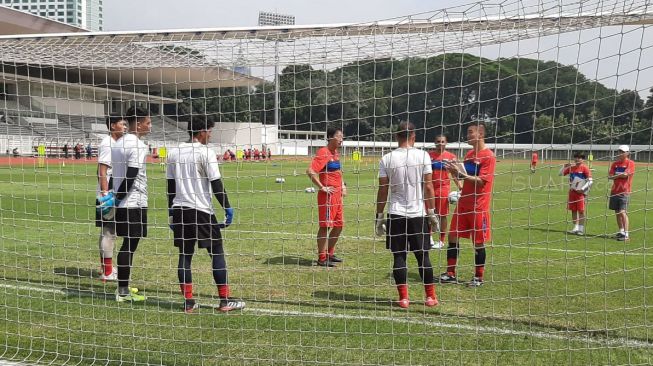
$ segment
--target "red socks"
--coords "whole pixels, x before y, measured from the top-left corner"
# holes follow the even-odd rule
[[[405,284],[398,284],[397,287],[399,298],[400,300],[404,299],[408,299],[408,286]]]
[[[434,284],[424,284],[425,292],[426,297],[430,297],[431,298],[436,299],[435,286]]]
[[[447,258],[447,273],[453,276],[455,276],[456,272],[457,258]]]
[[[102,258],[102,266],[104,274],[105,275],[107,276],[111,274],[113,270],[112,262],[112,258]]]
[[[333,248],[328,248],[328,256],[330,257],[334,255],[335,251],[335,247],[331,247]]]
[[[478,279],[483,279],[484,273],[484,266],[476,266],[475,271],[475,277],[480,278]]]
[[[225,299],[229,297],[230,293],[229,285],[217,285],[218,289],[218,293],[220,298],[223,299]]]
[[[188,283],[184,284],[180,284],[180,289],[185,299],[192,299],[193,297],[193,284],[191,283]]]
[[[327,260],[327,252],[320,252],[318,256],[318,260],[321,262],[323,262]]]

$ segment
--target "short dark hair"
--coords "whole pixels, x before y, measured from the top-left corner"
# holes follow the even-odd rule
[[[412,123],[408,121],[402,121],[398,126],[396,134],[397,138],[400,139],[404,140],[408,138],[411,134],[415,132],[415,125]]]
[[[112,115],[107,116],[106,121],[106,125],[108,130],[110,131],[111,129],[111,124],[119,122],[125,119],[120,115],[114,114],[110,114]]]
[[[211,129],[215,126],[215,122],[206,118],[206,116],[200,115],[193,115],[188,123],[188,132],[190,137],[194,137],[202,131]]]
[[[579,158],[585,160],[586,158],[586,156],[584,152],[575,152],[573,156],[575,158]]]
[[[446,141],[447,140],[448,142],[448,139],[447,135],[443,134],[445,133],[439,133],[441,134],[437,134],[434,139],[435,140],[436,140],[441,137],[444,137]]]
[[[146,108],[136,106],[132,106],[127,110],[126,115],[126,119],[129,124],[129,125],[133,125],[135,123],[140,119],[145,118],[150,116],[150,111]]]
[[[485,136],[487,129],[485,123],[479,120],[469,123],[467,128],[472,127],[476,127],[480,129],[483,133],[484,137]]]
[[[333,138],[338,131],[342,132],[342,128],[338,127],[334,127],[330,126],[332,127],[327,127],[326,134],[327,139]]]

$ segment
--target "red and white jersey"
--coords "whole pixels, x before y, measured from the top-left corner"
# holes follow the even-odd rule
[[[622,194],[630,194],[632,191],[632,183],[633,177],[635,170],[635,162],[629,159],[622,161],[616,161],[612,163],[609,171],[609,175],[612,176],[619,173],[626,173],[630,175],[627,177],[621,177],[613,180],[611,191],[611,195]]]
[[[586,180],[592,177],[590,169],[584,164],[574,165],[563,169],[563,175],[569,175],[570,190],[571,186],[575,179],[579,179]]]
[[[453,153],[446,151],[440,153],[436,151],[430,151],[429,154],[431,160],[432,174],[432,183],[436,193],[440,192],[446,195],[450,190],[450,175],[446,168],[445,163],[447,161],[455,161],[456,157]]]
[[[480,212],[489,211],[491,200],[491,195],[493,186],[496,163],[496,158],[491,149],[487,148],[477,152],[472,150],[467,153],[463,161],[463,164],[468,175],[479,177],[485,183],[481,186],[467,180],[464,181],[461,193],[461,197],[458,202],[458,212]]]
[[[337,150],[333,151],[330,150],[326,147],[322,147],[317,152],[310,165],[311,169],[318,174],[320,182],[323,186],[333,187],[340,190],[342,186],[342,177],[341,164],[339,158],[339,154]]]

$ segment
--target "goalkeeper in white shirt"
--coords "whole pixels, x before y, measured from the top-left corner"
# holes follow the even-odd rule
[[[194,116],[187,126],[191,140],[187,143],[182,143],[179,147],[170,149],[167,160],[167,187],[170,224],[174,234],[174,245],[179,248],[178,273],[180,288],[185,300],[184,311],[191,314],[198,306],[193,297],[193,285],[191,265],[196,243],[198,247],[207,249],[212,263],[212,273],[220,297],[219,310],[224,312],[245,308],[244,302],[230,298],[226,263],[222,237],[220,228],[229,226],[233,222],[234,213],[223,185],[216,155],[207,145],[215,122],[207,121],[205,117]],[[216,219],[211,196],[213,194],[225,211],[225,222],[220,224]]]
[[[127,131],[127,123],[122,116],[112,116],[107,117],[106,125],[111,134],[104,137],[98,146],[98,165],[97,174],[98,176],[96,210],[96,216],[95,220],[96,226],[101,228],[101,232],[99,238],[99,245],[101,265],[102,272],[99,278],[105,281],[113,281],[117,280],[117,271],[113,264],[113,254],[116,237],[115,223],[112,216],[102,215],[102,210],[99,205],[107,199],[106,197],[110,195],[112,189],[111,168],[111,145],[123,136]],[[105,211],[109,214],[110,208]]]
[[[398,305],[406,309],[409,305],[407,281],[407,252],[411,250],[417,259],[419,274],[424,284],[425,294],[425,305],[430,307],[439,305],[435,290],[433,271],[429,256],[430,232],[439,232],[439,221],[434,209],[434,189],[432,183],[432,173],[431,158],[427,152],[414,148],[416,135],[414,125],[409,122],[401,122],[396,135],[399,147],[381,158],[379,174],[379,188],[377,193],[375,231],[378,236],[386,235],[386,247],[391,250],[394,259],[393,274],[399,295]],[[388,216],[386,220],[383,214],[388,196],[390,192]]]

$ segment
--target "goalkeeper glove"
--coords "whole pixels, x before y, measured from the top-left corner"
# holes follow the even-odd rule
[[[171,230],[175,230],[173,228],[173,208],[169,208],[168,211],[168,221],[169,227]]]
[[[99,206],[98,207],[104,220],[110,220],[114,218],[115,214],[115,208],[119,206],[120,200],[117,199],[112,191],[109,191],[107,195],[98,197]]]
[[[427,216],[430,227],[432,232],[440,232],[440,225],[439,220],[433,209],[428,209],[427,212]]]
[[[385,222],[384,215],[383,213],[378,213],[376,214],[375,225],[375,234],[378,236],[384,236],[386,233],[386,226]]]
[[[231,225],[233,221],[234,215],[234,209],[230,207],[231,208],[225,208],[225,224],[224,222],[225,227],[227,227]]]

